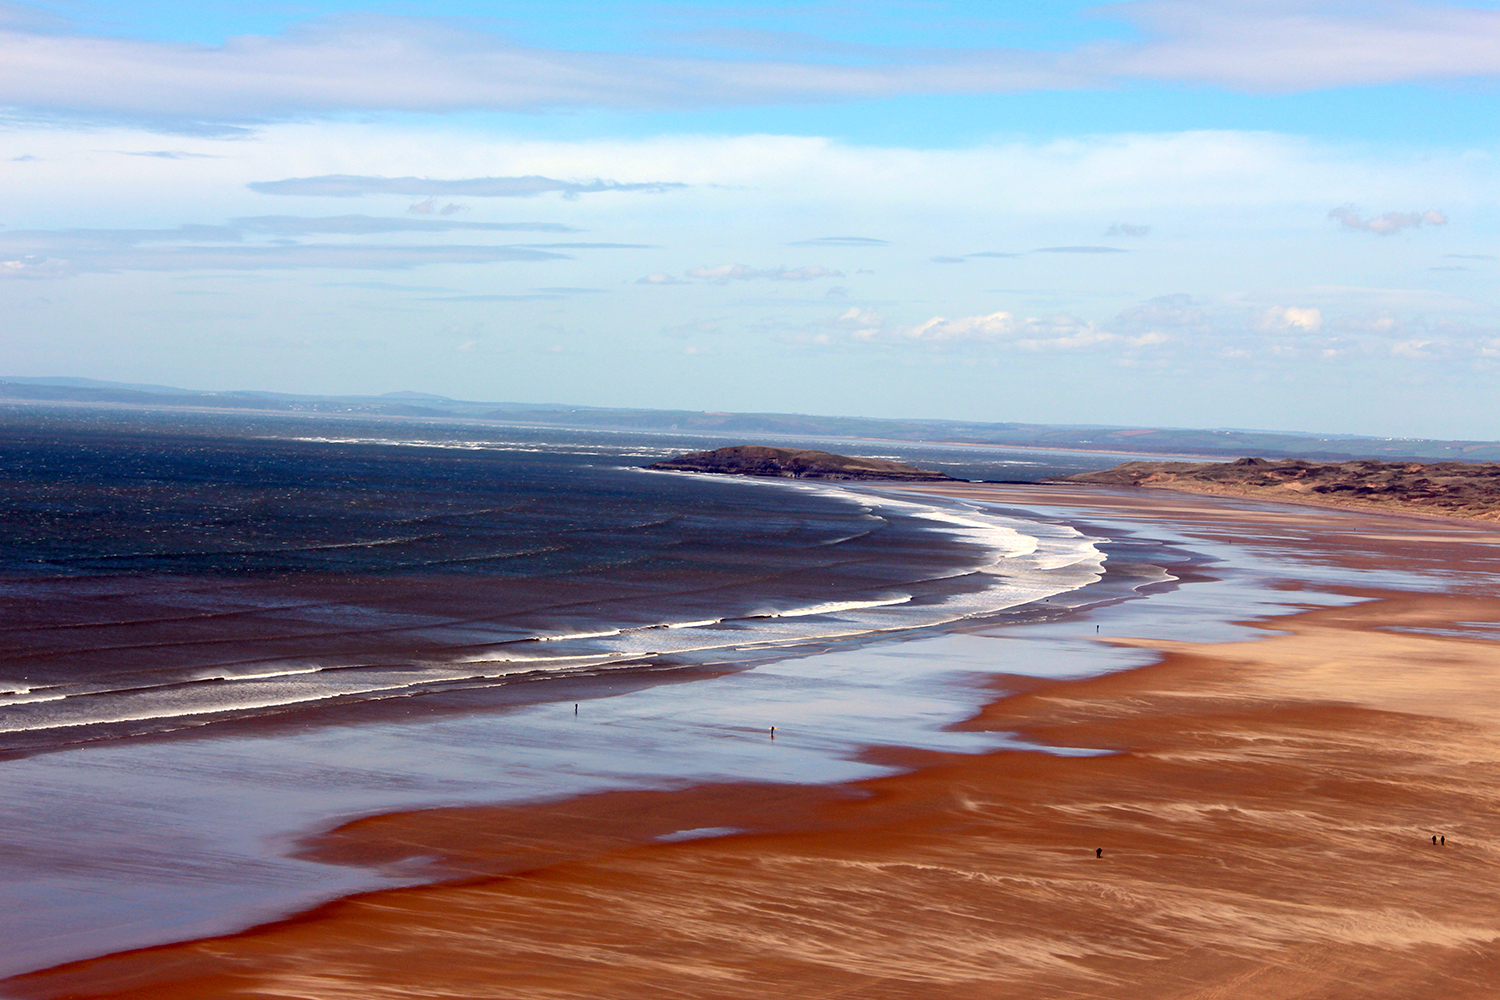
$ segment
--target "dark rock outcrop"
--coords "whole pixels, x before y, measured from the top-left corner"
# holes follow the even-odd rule
[[[813,450],[752,446],[731,446],[710,451],[690,453],[646,466],[654,470],[817,480],[948,481],[955,481],[953,477],[940,472],[924,470],[902,463],[885,460],[844,456]]]

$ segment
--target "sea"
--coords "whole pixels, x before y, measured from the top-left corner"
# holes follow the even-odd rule
[[[562,798],[618,788],[677,789],[708,781],[847,782],[891,772],[872,746],[984,753],[1013,738],[957,726],[997,692],[997,675],[1072,676],[1143,664],[1148,651],[1102,648],[1077,615],[1171,588],[1194,559],[1181,544],[1043,509],[1020,509],[873,484],[764,480],[649,471],[645,466],[674,454],[748,442],[737,438],[434,420],[0,405],[0,846],[0,976],[130,948],[247,929],[353,893],[442,877],[417,865],[376,870],[311,859],[300,845],[350,819],[397,810]],[[1109,467],[1131,456],[854,440],[762,438],[758,442],[905,461],[967,480],[1016,482]],[[1197,616],[1165,603],[1158,613],[1183,635]]]
[[[850,484],[793,482],[648,471],[642,467],[670,455],[742,441],[497,425],[16,409],[0,423],[0,751],[15,752],[315,713],[466,708],[513,699],[520,684],[529,700],[597,678],[725,668],[816,645],[933,628],[994,616],[1083,588],[1102,578],[1104,557],[1095,540],[1069,526],[957,501]],[[802,439],[776,443],[906,461],[968,480],[1028,480],[1115,465],[1122,456]]]

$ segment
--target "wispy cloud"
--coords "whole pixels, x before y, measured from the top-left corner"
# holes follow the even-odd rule
[[[866,237],[845,236],[841,237],[823,237],[792,242],[785,245],[792,246],[811,246],[832,245],[855,246],[889,246],[890,242],[886,240]]]
[[[1115,238],[1119,237],[1142,238],[1150,234],[1153,226],[1141,224],[1114,223],[1106,231],[1104,236]]]
[[[485,197],[533,197],[548,193],[560,193],[566,197],[605,192],[633,192],[658,193],[685,188],[685,184],[674,182],[636,182],[626,183],[600,179],[569,181],[534,175],[517,177],[490,177],[447,179],[345,175],[325,175],[250,183],[246,186],[259,193],[276,195],[330,197],[354,197],[385,194],[425,197],[450,196]]]
[[[324,234],[333,235],[364,235],[386,233],[419,232],[480,231],[505,232],[511,231],[568,233],[579,232],[577,228],[555,223],[496,223],[373,217],[364,214],[326,217],[272,216],[243,217],[232,220],[232,226],[250,232],[289,236]]]
[[[775,34],[775,45],[749,45],[757,33],[698,35],[698,42],[737,39],[729,55],[709,50],[685,56],[527,47],[467,24],[432,18],[352,15],[322,17],[273,35],[239,35],[215,46],[86,33],[52,17],[0,19],[0,104],[34,113],[169,119],[211,128],[214,122],[258,122],[313,113],[379,110],[434,113],[473,110],[531,111],[550,108],[679,108],[863,99],[915,94],[1001,93],[1046,88],[1109,87],[1130,79],[1201,84],[1251,91],[1285,91],[1417,81],[1455,81],[1500,76],[1500,11],[1405,0],[1366,4],[1293,0],[1135,0],[1094,9],[1103,18],[1126,23],[1137,38],[1120,42],[1112,29],[1072,48],[925,48],[871,45]]]
[[[287,237],[345,236],[362,237],[384,234],[444,233],[454,231],[503,232],[520,231],[574,233],[575,228],[549,223],[493,223],[391,218],[350,215],[328,217],[260,216],[236,218],[228,226],[185,225],[170,229],[108,229],[0,230],[0,260],[9,261],[11,276],[60,277],[83,272],[194,270],[259,270],[312,268],[405,269],[436,263],[483,263],[572,259],[569,250],[616,249],[646,249],[647,245],[597,242],[486,245],[338,243],[298,242]]]
[[[544,293],[520,293],[518,294],[476,294],[439,296],[429,297],[421,300],[431,302],[510,302],[555,301],[565,297],[560,295]]]
[[[1072,53],[1063,60],[1067,65],[1123,77],[1219,85],[1247,91],[1288,91],[1415,81],[1459,80],[1500,75],[1500,11],[1410,0],[1389,0],[1365,4],[1316,0],[1137,0],[1100,7],[1097,12],[1129,22],[1145,37],[1138,43],[1101,45]]]
[[[451,202],[443,205],[439,209],[436,197],[430,197],[408,206],[407,212],[411,214],[431,215],[435,213],[443,216],[447,216],[470,210],[467,206]]]
[[[765,280],[782,281],[809,281],[824,278],[844,277],[843,272],[819,265],[812,265],[793,268],[784,266],[766,269],[759,269],[743,264],[725,264],[723,265],[691,268],[685,273],[688,278],[719,284],[726,284],[731,281]],[[649,281],[642,279],[646,283],[658,284],[681,283],[674,281]]]
[[[71,251],[168,243],[211,243],[240,242],[245,237],[241,229],[231,226],[199,225],[183,225],[172,229],[104,229],[12,230],[0,232],[0,248],[13,247],[35,252],[45,249],[63,248]]]
[[[1037,248],[1031,252],[1038,253],[1090,254],[1129,253],[1127,249],[1105,246],[1079,245],[1077,246],[1058,246]]]
[[[526,247],[540,249],[654,249],[654,245],[644,244],[600,242],[574,242],[568,243],[522,244]]]
[[[1082,246],[1061,246],[1037,248],[1026,252],[1031,253],[1062,254],[1101,254],[1130,253],[1127,249],[1104,246]],[[930,257],[931,261],[939,263],[960,263],[969,258],[987,258],[1006,259],[1023,257],[1023,252],[981,251],[959,255],[942,255]]]
[[[221,158],[214,154],[210,154],[182,151],[166,150],[136,151],[120,150],[120,154],[130,156],[174,160],[205,158]]]
[[[115,243],[74,244],[63,254],[6,255],[5,240],[0,240],[0,260],[8,260],[14,276],[61,277],[81,272],[223,270],[277,270],[316,268],[404,270],[431,264],[470,264],[568,259],[568,255],[525,247],[450,245],[404,246],[361,244],[316,245],[256,245],[198,246]]]
[[[1351,204],[1330,210],[1328,217],[1338,221],[1346,228],[1366,231],[1382,235],[1391,235],[1406,229],[1426,226],[1443,226],[1449,221],[1441,211],[1429,210],[1422,212],[1389,212],[1367,219],[1362,218]]]

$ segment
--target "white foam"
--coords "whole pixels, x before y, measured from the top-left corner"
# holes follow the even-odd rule
[[[539,636],[531,637],[529,641],[545,642],[575,640],[619,636],[622,632],[621,628],[602,631],[572,633],[564,634]]]
[[[908,603],[912,600],[911,595],[904,595],[898,598],[864,601],[831,602],[779,611],[764,616],[770,618],[786,618],[837,613],[865,609],[896,606]]]
[[[13,706],[60,701],[70,696],[64,694],[40,695],[29,697],[25,697],[18,693],[14,695],[9,694],[3,695],[4,701],[0,702],[0,706]]]
[[[246,674],[236,674],[216,673],[193,677],[192,680],[205,681],[229,681],[234,682],[241,681],[260,680],[291,676],[299,676],[324,672],[324,667],[306,667],[304,668],[287,669]]]

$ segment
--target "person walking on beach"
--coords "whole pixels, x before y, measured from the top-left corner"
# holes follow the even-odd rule
[[[1102,858],[1103,850],[1101,846],[1100,848],[1096,848],[1096,858]]]

